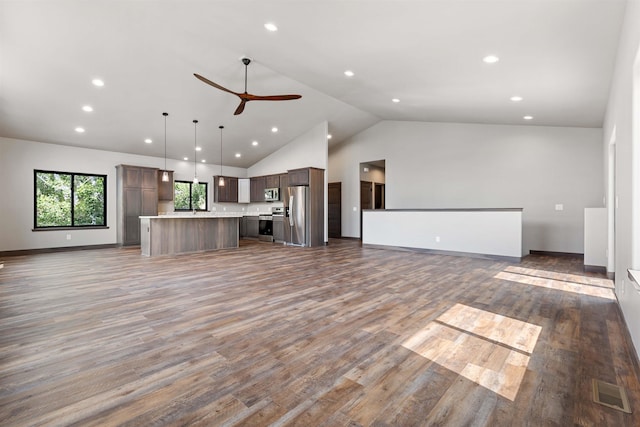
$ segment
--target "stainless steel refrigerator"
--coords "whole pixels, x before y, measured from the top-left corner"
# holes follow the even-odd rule
[[[288,187],[286,197],[284,201],[285,209],[285,243],[288,245],[301,246],[310,246],[310,208],[309,187],[305,186],[296,186],[292,187]]]

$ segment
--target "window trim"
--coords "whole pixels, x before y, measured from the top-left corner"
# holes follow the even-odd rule
[[[180,180],[174,180],[174,203],[176,199],[175,194],[175,183],[189,184],[189,209],[183,208],[176,208],[174,204],[174,211],[181,212],[186,212],[196,210],[194,211],[199,211],[203,212],[208,210],[209,205],[208,200],[208,182],[200,182],[196,185],[205,185],[205,209],[193,209],[193,187],[194,183],[192,181]]]
[[[34,169],[33,180],[33,227],[32,231],[67,230],[94,229],[109,229],[107,221],[107,175],[103,174],[81,173]],[[70,199],[71,207],[71,225],[63,225],[41,226],[37,225],[38,212],[37,193],[37,179],[38,173],[65,175],[71,176],[71,195]],[[75,176],[81,176],[98,177],[103,178],[103,194],[104,196],[103,211],[104,224],[98,225],[94,224],[80,225],[74,225],[75,217],[75,208],[74,204],[75,198]]]

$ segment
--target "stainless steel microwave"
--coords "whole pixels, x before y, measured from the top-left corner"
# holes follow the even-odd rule
[[[267,202],[279,201],[280,199],[279,188],[266,188],[264,191],[264,196],[265,194],[264,200]]]

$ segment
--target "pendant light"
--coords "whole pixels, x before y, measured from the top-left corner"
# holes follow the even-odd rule
[[[168,113],[164,112],[163,111],[164,121],[164,169],[162,175],[162,182],[168,182],[169,180],[169,175],[167,169],[166,162],[167,164],[167,137],[166,124]]]
[[[225,186],[225,182],[224,178],[222,174],[222,131],[225,127],[221,125],[219,126],[220,132],[220,174],[218,184],[219,187]]]
[[[197,126],[198,120],[193,119],[194,127],[194,176],[193,181],[194,185],[199,183],[197,176],[196,167],[197,169]]]

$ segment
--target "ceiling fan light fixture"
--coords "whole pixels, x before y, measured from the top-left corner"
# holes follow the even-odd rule
[[[353,71],[349,70],[345,70],[347,71],[344,71],[345,76],[349,77],[353,77],[355,75]]]
[[[240,98],[240,103],[234,112],[234,115],[239,115],[244,111],[246,103],[250,101],[282,101],[299,99],[303,96],[297,94],[275,95],[262,96],[248,93],[247,86],[248,65],[252,62],[250,58],[244,57],[241,60],[245,67],[245,79],[244,92],[241,93],[230,90],[196,73],[193,74],[196,78],[207,84],[225,92],[235,95]]]
[[[264,24],[265,29],[266,29],[271,32],[275,32],[279,29],[278,28],[274,23],[270,22]]]

